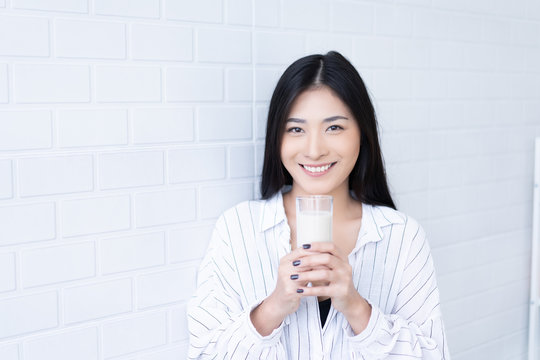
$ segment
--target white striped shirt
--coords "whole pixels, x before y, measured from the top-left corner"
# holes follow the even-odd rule
[[[270,295],[275,287],[280,258],[290,252],[290,231],[283,206],[282,193],[268,200],[243,202],[225,212],[217,221],[207,253],[199,269],[196,292],[188,304],[188,322],[190,334],[189,359],[196,359],[445,359],[450,360],[440,309],[439,296],[431,254],[424,231],[415,220],[390,208],[363,204],[363,215],[356,245],[348,257],[353,270],[353,280],[358,291],[372,306],[372,313],[366,329],[356,336],[346,318],[332,307],[322,330],[317,297],[303,297],[297,311],[287,316],[280,326],[267,336],[261,336],[250,321],[250,311]]]

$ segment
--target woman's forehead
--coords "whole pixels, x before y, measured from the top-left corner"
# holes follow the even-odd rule
[[[351,112],[347,105],[328,87],[318,87],[313,89],[309,89],[304,91],[298,95],[292,105],[287,118],[296,118],[300,119],[319,118],[321,121],[330,117],[341,116],[347,118],[351,118]]]

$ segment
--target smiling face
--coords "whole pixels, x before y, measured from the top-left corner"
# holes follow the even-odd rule
[[[284,166],[293,178],[293,191],[298,195],[330,195],[343,191],[348,192],[348,179],[358,157],[360,149],[360,130],[357,122],[346,105],[335,94],[330,88],[323,86],[304,91],[295,100],[286,121],[281,148],[281,159]]]

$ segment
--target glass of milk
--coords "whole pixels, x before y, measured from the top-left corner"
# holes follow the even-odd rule
[[[299,247],[305,244],[309,244],[315,242],[332,242],[332,224],[333,202],[333,196],[315,195],[313,196],[304,196],[296,197],[296,226],[297,246]]]

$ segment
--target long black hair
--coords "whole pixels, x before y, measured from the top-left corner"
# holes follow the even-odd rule
[[[268,199],[281,190],[283,186],[292,184],[292,177],[282,164],[280,153],[285,124],[292,105],[297,96],[306,90],[322,86],[327,86],[347,105],[359,126],[361,137],[361,143],[360,152],[356,163],[349,176],[349,188],[357,199],[365,203],[373,205],[381,205],[396,208],[389,191],[379,143],[375,112],[362,78],[351,63],[338,52],[332,51],[324,55],[312,55],[301,58],[296,61],[287,68],[279,80],[273,93],[268,111],[264,160],[262,173],[261,194],[263,199]]]

